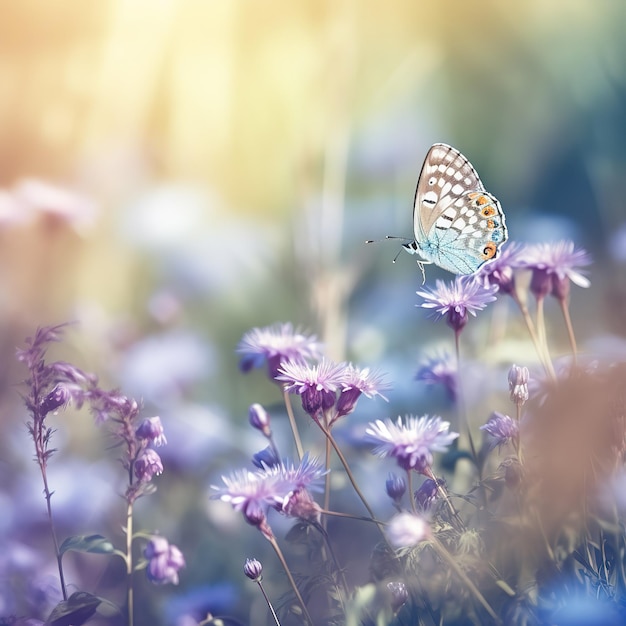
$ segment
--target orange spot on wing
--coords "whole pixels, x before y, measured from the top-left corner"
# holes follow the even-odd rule
[[[496,254],[497,250],[497,245],[492,242],[487,242],[483,250],[482,258],[486,260],[493,258]]]

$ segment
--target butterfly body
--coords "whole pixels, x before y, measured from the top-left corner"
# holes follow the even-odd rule
[[[428,151],[418,180],[414,202],[414,242],[402,245],[409,253],[419,255],[418,264],[433,263],[455,274],[470,274],[475,272],[483,265],[496,257],[502,244],[506,241],[508,236],[504,214],[497,199],[485,190],[475,169],[462,154],[450,146],[439,143],[433,145]]]

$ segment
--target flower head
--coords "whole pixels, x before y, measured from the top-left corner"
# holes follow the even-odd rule
[[[144,555],[148,561],[146,571],[148,579],[155,584],[178,584],[179,580],[178,573],[181,568],[185,566],[185,560],[180,550],[174,545],[169,544],[166,538],[159,536],[153,536],[144,550]]]
[[[420,486],[414,493],[415,502],[418,509],[424,512],[430,511],[439,496],[439,485],[445,484],[444,478],[437,478],[436,481],[430,478],[426,478]]]
[[[247,577],[256,582],[261,580],[263,568],[261,562],[256,559],[247,558],[244,565],[244,572]]]
[[[135,474],[140,482],[148,482],[156,475],[160,475],[163,471],[163,465],[160,457],[156,451],[150,448],[147,448],[140,453],[139,457],[135,460],[134,467]]]
[[[396,547],[410,547],[415,545],[428,538],[430,531],[428,523],[420,516],[409,513],[400,513],[391,520],[387,529],[387,533],[391,544]]]
[[[241,355],[240,367],[244,373],[255,367],[260,367],[266,362],[270,378],[275,379],[281,364],[290,361],[302,364],[308,359],[318,359],[321,354],[320,346],[315,335],[307,335],[294,328],[291,323],[281,323],[262,328],[254,328],[244,334],[238,345],[237,350]]]
[[[327,410],[334,406],[337,392],[344,380],[346,367],[344,363],[337,364],[324,358],[320,363],[312,366],[291,361],[283,364],[278,370],[277,380],[286,383],[285,391],[300,394],[303,408],[312,418],[317,418],[319,411]]]
[[[366,431],[366,439],[370,442],[375,444],[374,453],[382,457],[391,456],[395,457],[400,467],[406,470],[414,469],[419,472],[424,472],[432,466],[433,460],[432,452],[445,452],[447,448],[460,434],[453,432],[449,432],[450,423],[438,417],[423,416],[418,418],[410,415],[404,418],[404,422],[400,416],[395,423],[391,419],[379,420],[370,424]]]
[[[520,265],[520,260],[519,256],[522,246],[516,242],[510,242],[501,252],[498,257],[488,263],[484,264],[477,273],[477,279],[480,280],[485,287],[496,285],[500,293],[511,294],[515,291],[515,271]]]
[[[590,281],[576,268],[591,264],[591,256],[583,249],[575,249],[573,241],[561,241],[553,243],[543,243],[526,246],[520,254],[520,266],[532,270],[532,275],[530,289],[537,298],[543,298],[550,293],[561,300],[568,296],[570,288],[570,281],[581,287],[590,287]]]
[[[158,447],[166,444],[167,440],[165,436],[163,427],[159,416],[155,416],[153,417],[144,419],[136,430],[136,436],[140,439],[144,439],[151,442]]]
[[[416,374],[415,379],[429,385],[434,385],[439,384],[443,386],[451,400],[455,401],[458,391],[458,373],[456,360],[446,351],[427,357],[422,361]]]
[[[491,438],[491,447],[501,446],[518,437],[519,433],[519,427],[517,422],[507,415],[497,412],[493,412],[487,423],[479,428],[485,431]]]
[[[361,369],[353,366],[350,362],[343,372],[343,379],[341,383],[341,391],[337,403],[337,417],[341,417],[349,414],[353,412],[357,401],[361,394],[371,398],[377,395],[387,401],[387,398],[380,392],[389,389],[391,385],[385,380],[383,375],[376,371],[372,371],[368,368]]]
[[[521,406],[528,400],[529,396],[528,384],[529,376],[529,371],[527,367],[521,366],[521,367],[514,364],[510,369],[508,375],[509,390],[511,399],[516,405]]]
[[[399,503],[406,491],[406,482],[403,477],[399,476],[392,472],[390,472],[385,484],[387,495],[397,504]]]
[[[426,301],[419,306],[425,308],[432,309],[435,316],[445,317],[448,325],[458,333],[463,329],[468,320],[468,314],[476,316],[476,311],[484,309],[487,304],[496,300],[495,293],[499,290],[496,285],[485,286],[478,280],[472,276],[457,276],[453,282],[447,283],[437,279],[435,289],[425,289],[416,293]]]

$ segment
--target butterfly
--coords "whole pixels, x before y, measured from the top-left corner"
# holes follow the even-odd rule
[[[402,245],[409,253],[418,255],[418,263],[424,274],[423,265],[432,263],[455,274],[472,274],[485,264],[497,257],[500,248],[508,237],[504,214],[498,200],[486,191],[476,171],[467,158],[454,148],[442,143],[435,143],[428,151],[418,179],[414,201],[414,241]]]

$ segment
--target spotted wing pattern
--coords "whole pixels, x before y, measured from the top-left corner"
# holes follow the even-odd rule
[[[471,274],[488,261],[496,257],[501,245],[508,238],[504,215],[498,200],[485,190],[475,169],[465,157],[455,149],[445,144],[434,144],[428,152],[419,177],[414,202],[414,222],[415,248],[425,262],[431,262],[455,274]]]

